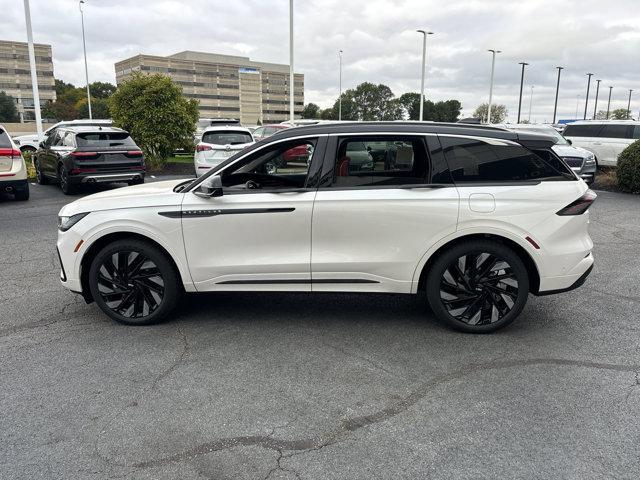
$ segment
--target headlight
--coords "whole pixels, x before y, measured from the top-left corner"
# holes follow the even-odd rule
[[[58,227],[60,231],[64,232],[70,229],[74,225],[87,215],[90,213],[88,212],[82,213],[71,216],[58,216]]]
[[[596,163],[595,156],[594,154],[590,154],[586,159],[586,164],[594,164]]]

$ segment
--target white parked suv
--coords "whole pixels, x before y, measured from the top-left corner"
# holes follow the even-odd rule
[[[600,166],[617,166],[618,155],[629,145],[640,139],[640,122],[631,120],[589,120],[585,121],[579,121],[568,124],[563,132],[564,137],[572,141],[572,145],[584,148],[594,153]]]
[[[196,180],[162,182],[98,193],[68,204],[60,210],[58,247],[62,285],[94,302],[110,317],[125,324],[149,324],[168,318],[183,292],[238,291],[375,292],[410,294],[424,292],[436,316],[454,328],[471,332],[489,332],[508,325],[521,313],[529,294],[542,295],[570,290],[582,284],[593,267],[592,242],[588,233],[588,209],[596,196],[553,151],[553,141],[547,136],[474,125],[383,122],[379,123],[344,123],[287,129],[234,155]],[[352,164],[352,156],[370,158],[371,162]],[[291,150],[308,152],[308,160],[291,154]]]
[[[220,125],[206,128],[196,146],[194,156],[195,172],[197,177],[202,175],[240,151],[255,143],[253,135],[249,129],[239,126],[232,125],[230,126]]]
[[[63,121],[55,124],[43,132],[43,137],[42,142],[46,142],[47,138],[56,132],[58,128],[62,127],[85,126],[103,126],[105,127],[112,126],[112,120],[108,119],[79,119],[77,120]],[[35,152],[40,146],[37,133],[26,135],[16,136],[12,138],[22,153],[30,152]]]
[[[25,162],[20,151],[2,125],[0,125],[0,193],[5,192],[14,195],[15,200],[29,200],[29,190],[28,175]]]

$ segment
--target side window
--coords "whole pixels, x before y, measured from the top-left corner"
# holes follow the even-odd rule
[[[266,135],[274,135],[272,134],[276,133],[277,129],[273,127],[265,127],[264,130],[263,134]]]
[[[316,138],[311,138],[279,143],[259,150],[221,172],[223,186],[231,190],[260,189],[272,190],[276,189],[301,188],[305,186],[308,173],[317,142]]]
[[[253,131],[253,134],[254,138],[263,136],[265,129],[264,127],[259,127]]]
[[[603,126],[603,127],[599,135],[600,137],[607,138],[632,138],[632,134],[631,130],[633,127],[629,125],[607,124]]]
[[[47,134],[44,142],[47,147],[48,147],[52,146],[54,141],[55,141],[58,130],[56,129],[51,129]]]
[[[75,147],[75,140],[74,138],[75,136],[73,132],[67,132],[64,136],[63,141],[63,145],[67,147]]]
[[[365,136],[361,137],[349,137],[341,139],[338,144],[332,187],[358,187],[389,186],[425,183],[429,167],[428,155],[423,138],[418,136],[384,136],[378,137]]]
[[[569,179],[570,173],[558,170],[552,163],[547,161],[518,144],[507,143],[494,145],[478,139],[455,137],[441,137],[441,141],[453,180],[457,182],[504,182],[525,181],[547,179]]]
[[[64,131],[57,130],[53,138],[51,146],[62,146],[63,144]]]
[[[565,129],[563,133],[564,136],[583,137],[598,137],[602,126],[601,124],[572,125],[570,123]]]
[[[632,138],[635,139],[640,139],[640,125],[636,125],[632,128],[634,128]]]

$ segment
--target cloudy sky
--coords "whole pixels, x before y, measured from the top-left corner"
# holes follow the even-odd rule
[[[580,117],[584,109],[587,71],[602,79],[599,107],[606,108],[608,86],[613,85],[612,108],[626,107],[629,88],[636,89],[631,111],[640,111],[640,0],[295,0],[295,70],[305,75],[305,101],[330,106],[338,94],[338,50],[344,50],[343,86],[348,89],[364,81],[388,84],[396,95],[420,89],[421,38],[415,28],[426,28],[436,33],[428,39],[427,97],[433,100],[461,99],[465,115],[488,99],[490,64],[489,47],[502,50],[496,60],[495,101],[506,104],[512,120],[516,117],[520,75],[520,60],[530,63],[525,75],[524,118],[528,118],[531,87],[533,85],[532,121],[551,121],[558,64],[563,66],[559,104],[559,118],[574,118],[578,94]],[[248,56],[259,61],[288,63],[288,0],[87,0],[85,12],[90,79],[115,83],[114,62],[139,53],[166,55],[187,49]],[[52,44],[55,76],[68,82],[84,84],[80,22],[77,0],[31,0],[34,41]],[[3,28],[2,39],[25,40],[23,1],[0,0],[4,25],[13,25],[11,29]],[[593,112],[593,87],[588,111]]]

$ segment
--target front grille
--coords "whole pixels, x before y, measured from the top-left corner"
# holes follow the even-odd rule
[[[564,161],[568,164],[569,167],[576,168],[581,168],[583,164],[583,159],[579,157],[562,157]]]

